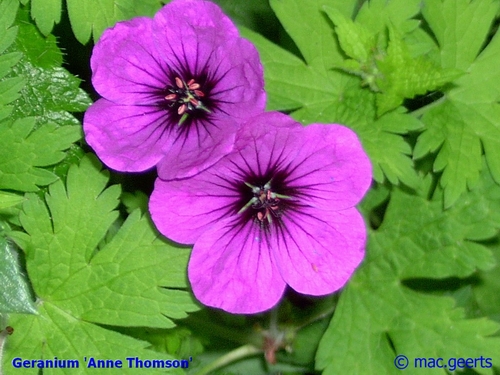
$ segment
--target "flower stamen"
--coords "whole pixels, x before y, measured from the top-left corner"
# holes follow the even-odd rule
[[[277,193],[272,190],[271,184],[271,180],[261,186],[255,186],[246,182],[243,183],[252,190],[253,197],[238,211],[238,215],[251,207],[256,210],[255,217],[260,224],[272,224],[273,216],[277,218],[280,217],[283,211],[283,206],[281,200],[287,200],[292,199],[292,197]]]
[[[200,91],[201,85],[193,78],[192,78],[186,82],[177,76],[175,79],[175,86],[172,86],[167,89],[169,93],[164,97],[169,103],[169,107],[177,106],[177,114],[181,116],[178,123],[180,125],[185,122],[189,115],[192,114],[198,110],[201,110],[207,113],[211,113],[211,111],[202,103],[201,98],[205,97],[205,93],[201,90]]]

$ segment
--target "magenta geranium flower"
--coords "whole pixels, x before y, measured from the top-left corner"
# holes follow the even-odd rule
[[[177,242],[194,245],[189,263],[188,274],[195,296],[206,305],[220,308],[233,313],[255,313],[269,309],[279,301],[287,284],[300,293],[311,295],[324,295],[334,292],[344,285],[363,258],[366,235],[366,228],[362,217],[355,207],[370,186],[372,174],[370,162],[355,134],[345,126],[313,124],[304,128],[289,117],[279,113],[264,113],[249,121],[238,133],[234,151],[211,167],[191,178],[175,181],[157,180],[150,201],[150,211],[157,228],[166,236]]]
[[[237,29],[215,4],[201,0],[174,0],[159,11],[153,19],[142,17],[119,23],[105,31],[93,50],[91,61],[93,85],[102,97],[87,110],[84,119],[84,129],[87,141],[103,161],[111,168],[122,171],[143,171],[154,166],[164,157],[167,161],[161,175],[170,178],[189,176],[211,165],[232,149],[238,125],[247,118],[264,110],[265,97],[262,67],[255,47],[249,42],[239,37]]]

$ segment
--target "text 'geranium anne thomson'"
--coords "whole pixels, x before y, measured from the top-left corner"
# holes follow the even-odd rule
[[[262,67],[255,47],[240,36],[233,22],[212,2],[198,0],[176,0],[163,7],[153,18],[141,17],[118,23],[111,29],[106,30],[94,48],[91,60],[93,86],[102,97],[87,110],[84,119],[84,129],[87,141],[104,163],[115,170],[137,172],[152,168],[163,158],[169,166],[161,173],[167,178],[186,177],[206,168],[232,150],[235,134],[240,123],[249,117],[264,111],[265,97]]]
[[[215,165],[188,179],[165,181],[160,173],[150,200],[150,211],[157,228],[166,236],[180,243],[194,244],[188,268],[188,274],[195,296],[204,304],[235,313],[254,313],[270,309],[279,301],[287,284],[300,293],[311,295],[325,295],[341,289],[365,255],[366,228],[362,216],[354,206],[359,202],[370,186],[372,175],[370,162],[354,132],[341,125],[314,124],[304,127],[284,114],[269,112],[257,116],[241,127],[237,135],[234,150]]]

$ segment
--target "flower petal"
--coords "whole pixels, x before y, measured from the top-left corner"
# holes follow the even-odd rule
[[[233,120],[224,116],[223,118],[219,117],[214,117],[209,123],[198,121],[190,126],[190,135],[181,134],[182,130],[177,130],[178,134],[171,137],[173,142],[168,148],[163,147],[163,157],[157,166],[159,177],[166,180],[189,177],[198,173],[211,166],[232,151],[237,127],[237,123]]]
[[[298,292],[311,295],[325,295],[338,290],[343,287],[363,258],[366,239],[366,231],[365,224],[361,215],[355,208],[335,212],[327,211],[318,212],[312,208],[299,213],[284,215],[282,225],[274,226],[269,239],[270,245],[274,259],[285,282]]]
[[[206,75],[209,82],[214,83],[214,87],[208,95],[216,105],[215,114],[223,113],[241,121],[264,111],[266,102],[266,95],[264,89],[263,69],[258,52],[253,44],[239,36],[237,29],[229,18],[223,14],[220,8],[212,2],[204,1],[180,0],[169,3],[155,15],[153,27],[154,36],[159,54],[173,72],[186,80]]]
[[[109,167],[117,170],[134,172],[146,170],[153,167],[162,157],[163,143],[167,142],[164,131],[164,113],[158,111],[156,107],[121,106],[104,99],[100,99],[89,107],[84,116],[84,130],[87,142],[94,150],[102,161]]]
[[[201,234],[229,215],[237,214],[233,209],[234,201],[238,199],[238,193],[228,181],[235,181],[238,177],[232,169],[230,163],[222,162],[215,167],[208,169],[190,178],[179,180],[166,181],[159,178],[155,181],[155,186],[150,198],[149,209],[153,220],[159,231],[167,237],[179,243],[190,244],[195,243]],[[159,166],[167,167],[163,162]]]
[[[336,211],[351,207],[358,204],[372,183],[372,169],[370,161],[355,133],[345,126],[334,124],[311,124],[305,128],[303,136],[307,142],[298,141],[298,131],[293,143],[288,143],[287,147],[301,150],[289,167],[289,175],[287,182],[291,188],[301,190],[305,203],[320,209],[332,210]]]
[[[217,83],[211,93],[211,99],[215,101],[220,111],[231,116],[241,122],[246,121],[252,117],[263,112],[266,104],[266,95],[264,88],[263,68],[256,48],[247,40],[240,38],[233,38],[217,48],[214,52],[211,60],[207,62],[207,70],[213,72],[213,78]]]
[[[168,68],[162,66],[156,54],[156,49],[152,37],[152,19],[144,17],[138,17],[129,21],[119,22],[113,27],[105,31],[95,46],[91,57],[92,81],[94,87],[100,95],[109,100],[122,104],[154,104],[159,98],[153,93],[164,89],[168,74]]]
[[[286,184],[289,189],[300,192],[301,204],[306,204],[324,210],[341,210],[357,205],[368,189],[372,180],[371,163],[355,133],[346,127],[335,124],[314,124],[304,127],[284,114],[267,112],[253,118],[239,132],[235,146],[240,155],[235,164],[242,165],[247,164],[249,169],[258,172],[265,168],[269,169],[276,165],[287,174]]]
[[[188,274],[194,294],[199,301],[208,306],[219,308],[232,313],[247,314],[265,311],[277,304],[284,292],[285,284],[275,265],[266,242],[262,240],[258,226],[253,223],[241,227],[235,226],[231,220],[222,220],[200,237],[193,248],[188,267]]]
[[[143,171],[156,165],[162,159],[162,165],[158,167],[165,178],[181,178],[195,174],[213,164],[232,150],[237,124],[229,118],[225,121],[215,118],[210,127],[205,127],[201,124],[191,124],[193,135],[187,136],[181,125],[171,125],[168,113],[161,108],[150,106],[125,106],[118,105],[104,99],[100,99],[87,110],[84,117],[84,129],[87,141],[105,164],[109,167],[117,170],[134,172]]]
[[[238,37],[238,32],[235,26],[216,4],[208,1],[190,0],[177,0],[171,2],[156,13],[153,23],[154,40],[158,50],[164,60],[175,70],[175,66],[179,70],[186,68],[193,73],[198,73],[204,65],[210,58],[215,47],[232,38]]]

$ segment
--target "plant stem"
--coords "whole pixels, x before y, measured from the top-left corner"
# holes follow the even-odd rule
[[[249,357],[257,354],[262,353],[262,350],[252,345],[248,344],[240,347],[220,357],[200,370],[196,375],[205,375],[217,369],[224,367],[230,363],[246,357]]]

